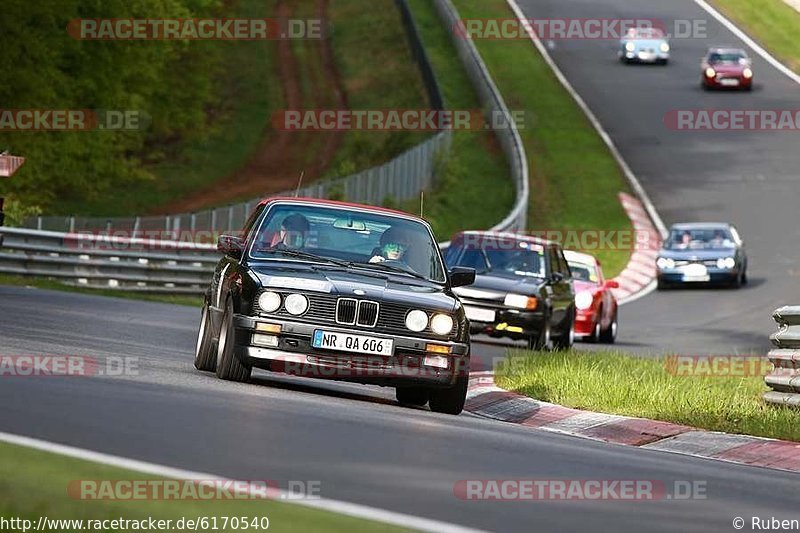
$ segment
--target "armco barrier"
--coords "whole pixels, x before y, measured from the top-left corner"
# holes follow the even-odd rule
[[[800,346],[800,306],[785,306],[773,311],[773,319],[779,324],[779,330],[769,337],[775,348],[768,353],[768,358],[774,367],[771,373],[765,376],[765,382],[772,390],[764,394],[763,399],[769,403],[796,407],[800,407]]]
[[[206,287],[218,258],[215,245],[107,237],[80,233],[93,230],[140,232],[155,230],[201,232],[238,231],[257,202],[253,201],[206,212],[162,217],[119,219],[82,219],[59,217],[33,219],[37,229],[4,228],[6,240],[0,252],[0,273],[56,278],[72,285],[158,293],[201,293]],[[327,197],[334,188],[347,199],[368,204],[380,204],[386,197],[411,198],[432,184],[435,154],[451,142],[452,131],[446,130],[385,165],[348,178],[313,184],[300,190],[298,196]],[[516,124],[509,120],[507,126],[495,132],[507,158],[516,192],[516,200],[511,212],[500,222],[492,227],[491,231],[520,231],[525,229],[529,194],[527,158]],[[509,111],[474,44],[453,34],[453,40],[487,117],[495,116],[510,117]],[[434,0],[444,25],[451,30],[460,18],[450,0]],[[45,231],[54,225],[62,231]]]

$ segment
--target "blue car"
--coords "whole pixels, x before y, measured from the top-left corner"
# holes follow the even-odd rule
[[[737,287],[747,283],[747,259],[742,239],[734,226],[726,223],[685,223],[672,225],[669,237],[664,243],[656,262],[658,290],[677,285],[720,284]]]
[[[625,63],[630,63],[634,62],[643,63],[655,63],[664,65],[669,61],[670,53],[670,47],[668,39],[662,30],[653,27],[645,28],[631,28],[620,41],[618,55],[621,61]]]

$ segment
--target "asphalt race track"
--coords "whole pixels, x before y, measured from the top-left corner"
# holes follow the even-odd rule
[[[750,261],[750,285],[740,290],[683,290],[653,294],[620,309],[619,347],[642,353],[719,354],[765,353],[769,348],[768,335],[777,329],[770,315],[778,306],[800,302],[800,232],[796,231],[800,218],[800,144],[797,132],[708,131],[704,132],[672,131],[664,125],[664,115],[671,110],[698,109],[800,109],[800,86],[772,67],[691,0],[517,0],[527,18],[589,18],[654,19],[664,21],[669,29],[675,20],[707,20],[707,38],[673,39],[669,66],[624,65],[617,60],[618,40],[558,40],[551,43],[549,52],[567,78],[597,116],[648,193],[666,224],[684,221],[730,221],[737,226],[745,242]],[[700,86],[700,60],[710,46],[732,46],[745,48],[753,59],[755,85],[752,92],[704,92]]]
[[[192,308],[0,286],[0,335],[3,339],[2,354],[82,355],[115,362],[125,357],[132,375],[120,377],[3,377],[0,402],[4,407],[0,430],[147,461],[241,479],[321,481],[321,496],[494,531],[667,531],[684,530],[729,531],[733,517],[768,516],[791,518],[797,507],[796,476],[792,474],[599,443],[486,420],[467,414],[457,417],[399,407],[393,403],[391,390],[332,383],[307,382],[298,378],[275,378],[259,372],[251,385],[232,384],[195,371],[190,362],[199,313]],[[706,482],[707,499],[687,501],[622,502],[604,501],[522,502],[463,501],[455,497],[453,487],[461,479],[655,479],[671,485],[674,480]]]
[[[2,378],[0,430],[171,466],[243,479],[321,481],[322,496],[493,531],[731,531],[733,517],[752,517],[798,518],[797,475],[787,473],[593,442],[486,420],[467,414],[455,417],[396,406],[392,390],[330,382],[316,382],[255,372],[252,384],[233,384],[196,371],[191,364],[200,311],[184,307],[11,287],[0,287],[0,355],[86,355],[102,361],[128,361],[127,376]],[[669,109],[725,108],[800,108],[800,88],[755,56],[756,88],[752,94],[706,94],[699,89],[699,59],[709,44],[737,44],[737,40],[691,1],[522,0],[529,17],[709,19],[709,39],[673,41],[673,62],[667,67],[625,67],[616,61],[616,41],[570,41],[556,43],[552,55],[606,126],[667,222],[688,219],[728,219],[740,226],[750,254],[750,286],[740,291],[681,291],[653,294],[621,308],[620,346],[642,353],[701,353],[764,352],[773,327],[769,315],[777,305],[800,302],[794,291],[800,232],[793,229],[800,192],[794,182],[800,166],[796,133],[688,133],[667,131],[661,119]],[[460,479],[624,479],[705,482],[708,498],[688,501],[623,502],[603,501],[525,502],[465,501],[455,497],[453,487]],[[504,353],[504,345],[480,340],[472,350],[483,363]]]

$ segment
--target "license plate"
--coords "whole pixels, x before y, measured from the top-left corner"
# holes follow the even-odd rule
[[[644,52],[640,52],[637,57],[642,60],[650,60],[654,58],[656,56],[653,54]]]
[[[682,280],[685,282],[706,282],[710,280],[710,277],[707,272],[707,268],[703,265],[689,265],[683,268],[683,273]]]
[[[465,306],[465,312],[468,319],[472,321],[494,323],[496,315],[494,310],[490,310],[478,308],[467,306]]]
[[[740,83],[738,79],[720,79],[720,84],[724,86],[738,86]]]
[[[391,356],[393,353],[393,340],[381,338],[320,330],[315,330],[312,342],[313,348],[325,349],[358,353],[376,355]]]

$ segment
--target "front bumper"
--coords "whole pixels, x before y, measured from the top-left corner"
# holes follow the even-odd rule
[[[574,329],[575,335],[584,337],[591,336],[594,332],[598,318],[593,310],[588,310],[584,311],[578,310],[575,317]]]
[[[670,56],[669,52],[645,52],[637,50],[633,52],[626,51],[620,52],[620,57],[623,57],[627,61],[631,62],[650,63],[666,62],[669,60]]]
[[[706,278],[686,278],[684,272],[678,269],[659,269],[657,274],[658,278],[662,283],[673,284],[700,285],[701,284],[729,284],[733,283],[739,278],[740,272],[739,268],[729,269],[707,268]]]
[[[479,302],[469,302],[461,299],[469,314],[478,315],[494,314],[493,320],[488,320],[476,318],[470,318],[470,332],[475,333],[480,333],[495,337],[505,337],[518,340],[539,336],[544,326],[544,313],[540,310],[528,311],[520,309],[499,308],[483,305]]]
[[[469,344],[392,335],[338,326],[321,328],[314,325],[285,320],[265,319],[242,315],[236,315],[234,322],[236,333],[235,355],[246,365],[296,376],[346,381],[391,386],[409,386],[420,385],[436,387],[448,387],[454,385],[458,376],[467,376],[469,367]],[[374,355],[315,348],[311,345],[314,331],[322,328],[327,332],[359,335],[393,340],[392,355]],[[254,340],[257,323],[280,325],[280,332],[265,334],[277,338],[275,346],[260,346]],[[447,354],[427,350],[430,345],[449,350]]]
[[[734,90],[741,89],[746,89],[751,87],[753,82],[753,78],[745,78],[742,76],[717,76],[713,78],[709,78],[704,75],[703,77],[705,86],[710,88],[721,89],[730,89]]]

